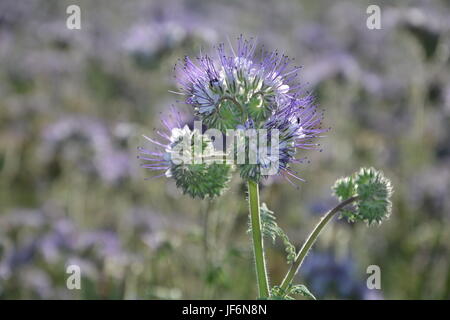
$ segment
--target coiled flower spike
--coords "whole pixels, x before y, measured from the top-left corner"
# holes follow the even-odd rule
[[[277,51],[269,52],[261,52],[261,59],[255,59],[256,40],[245,40],[241,35],[238,39],[238,45],[236,53],[231,47],[232,54],[227,54],[224,44],[220,44],[217,49],[217,59],[213,59],[207,55],[202,55],[196,59],[196,63],[187,57],[175,67],[177,72],[176,78],[180,86],[181,94],[185,96],[185,102],[193,107],[195,111],[208,127],[220,129],[233,129],[242,124],[250,117],[257,123],[266,120],[278,106],[290,101],[299,87],[294,83],[299,67],[290,67],[290,59],[284,55],[279,55]]]
[[[373,223],[380,223],[389,217],[391,213],[392,204],[390,200],[393,190],[390,180],[386,178],[382,172],[372,168],[361,168],[360,171],[349,177],[338,179],[332,189],[336,197],[341,201],[352,197],[356,197],[356,204],[353,210],[349,209],[342,212],[342,216],[346,217],[350,221],[364,221],[370,225]]]

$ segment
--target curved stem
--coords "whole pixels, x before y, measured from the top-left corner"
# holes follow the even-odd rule
[[[258,91],[254,93],[253,93],[251,97],[250,96],[250,100],[259,95],[261,95],[261,96],[264,100],[264,92],[262,91]]]
[[[242,114],[246,113],[243,107],[234,97],[230,96],[223,96],[218,100],[218,104],[220,107],[220,103],[225,100],[228,100],[232,102],[241,110]]]
[[[286,292],[287,288],[291,283],[298,270],[302,266],[303,261],[313,244],[314,244],[320,233],[325,226],[330,220],[333,216],[347,205],[357,200],[357,196],[354,196],[343,201],[334,208],[325,214],[323,217],[313,230],[300,250],[289,270],[282,282],[280,286],[282,292]]]
[[[259,196],[259,188],[257,183],[249,180],[248,182],[249,206],[251,223],[251,227],[253,240],[253,247],[255,260],[256,270],[256,274],[258,282],[259,294],[260,298],[269,298],[269,288],[264,255],[263,245],[263,241],[261,229],[260,211]]]

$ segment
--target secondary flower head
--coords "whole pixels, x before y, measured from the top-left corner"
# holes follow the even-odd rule
[[[141,154],[138,158],[144,161],[141,166],[148,169],[159,172],[164,171],[153,178],[164,176],[175,179],[177,187],[181,188],[183,192],[195,197],[203,198],[208,197],[212,198],[221,194],[226,188],[230,178],[231,166],[222,162],[216,160],[221,160],[222,155],[215,150],[212,141],[206,136],[202,134],[196,129],[192,130],[186,125],[182,127],[179,120],[176,126],[171,125],[169,121],[162,120],[168,132],[155,131],[161,137],[160,141],[144,136],[149,141],[158,149],[155,152],[142,147],[138,148]]]
[[[278,151],[279,157],[279,172],[290,182],[290,178],[302,180],[290,166],[291,164],[302,163],[305,161],[305,157],[298,158],[297,153],[298,149],[308,150],[313,149],[320,150],[320,144],[314,142],[315,139],[320,137],[325,132],[329,129],[322,128],[323,112],[318,110],[311,96],[305,97],[294,97],[287,104],[276,111],[263,126],[270,132],[277,130],[279,137]]]
[[[333,188],[334,193],[341,202],[352,197],[356,197],[356,204],[354,210],[345,210],[342,215],[351,221],[366,221],[369,225],[375,222],[380,223],[385,219],[389,217],[391,212],[392,204],[390,199],[393,191],[390,180],[386,178],[382,172],[372,168],[361,168],[360,171],[351,176],[343,178],[337,180]]]

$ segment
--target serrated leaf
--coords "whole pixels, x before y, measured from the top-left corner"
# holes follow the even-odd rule
[[[272,242],[275,242],[277,237],[281,239],[285,247],[285,250],[287,254],[287,262],[291,263],[295,260],[296,254],[296,250],[294,244],[293,246],[288,237],[282,229],[278,226],[276,222],[276,218],[273,211],[269,210],[266,204],[264,203],[260,206],[261,214],[261,219],[262,231],[263,235],[267,237],[272,239]]]
[[[270,293],[270,300],[295,300],[294,298],[287,295],[285,291],[280,288],[280,286],[273,286]]]
[[[301,284],[297,285],[295,285],[291,286],[289,290],[290,294],[294,294],[301,295],[308,298],[315,300],[316,300],[315,296],[313,295],[305,285]]]

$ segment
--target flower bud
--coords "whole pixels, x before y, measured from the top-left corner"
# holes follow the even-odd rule
[[[338,179],[332,188],[336,197],[341,201],[355,196],[357,197],[354,208],[350,210],[347,209],[342,211],[342,216],[346,217],[349,221],[366,221],[370,226],[373,222],[380,223],[390,215],[392,206],[390,199],[393,191],[390,180],[385,177],[382,172],[372,168],[362,168],[352,176]]]
[[[359,218],[365,221],[370,225],[374,222],[381,223],[384,219],[388,218],[391,212],[392,204],[390,200],[393,191],[392,190],[391,181],[384,177],[383,173],[372,168],[366,169],[367,168],[362,168],[357,175],[355,179],[356,187],[356,191],[358,195],[357,207]]]
[[[141,153],[147,156],[139,156],[140,159],[151,162],[142,164],[142,167],[157,171],[158,170],[165,170],[165,174],[159,175],[157,177],[164,175],[175,180],[177,187],[194,198],[202,198],[219,196],[225,190],[230,179],[231,171],[231,166],[224,162],[223,155],[215,150],[212,142],[207,136],[202,134],[197,130],[191,130],[186,126],[181,129],[176,127],[171,129],[171,134],[159,134],[169,141],[166,145],[147,137],[145,138],[157,146],[164,149],[163,151],[153,152],[140,147]]]

